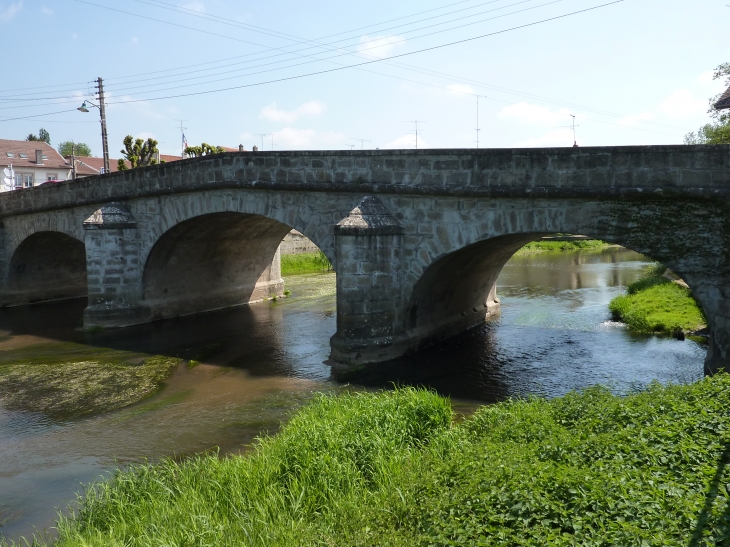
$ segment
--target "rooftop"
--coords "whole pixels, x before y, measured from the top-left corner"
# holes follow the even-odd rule
[[[6,140],[0,139],[0,166],[7,166],[12,164],[14,168],[33,167],[44,167],[54,169],[65,168],[67,169],[71,167],[66,161],[54,148],[42,141],[28,141]],[[42,150],[42,163],[36,163],[36,150]]]
[[[726,109],[730,109],[730,86],[728,88],[714,105],[715,109],[720,110]]]

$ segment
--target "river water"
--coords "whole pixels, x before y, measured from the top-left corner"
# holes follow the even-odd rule
[[[0,357],[4,363],[31,355],[64,352],[72,359],[88,362],[97,350],[125,355],[204,355],[193,369],[181,363],[158,393],[117,411],[64,421],[50,418],[42,413],[7,409],[0,398],[0,538],[13,539],[44,531],[52,535],[58,509],[66,508],[84,484],[129,463],[218,449],[223,454],[244,451],[261,433],[273,433],[292,411],[319,392],[387,387],[393,383],[425,385],[453,398],[456,409],[467,413],[478,404],[534,394],[551,397],[601,382],[620,393],[639,388],[652,381],[690,383],[702,377],[706,347],[695,342],[633,335],[610,319],[606,304],[639,276],[649,262],[641,254],[614,248],[598,252],[544,253],[516,256],[508,262],[497,283],[502,305],[501,316],[422,353],[370,369],[344,385],[332,377],[328,366],[329,338],[336,331],[335,274],[287,277],[291,298],[131,328],[90,333],[78,330],[85,302],[77,301],[0,310]]]

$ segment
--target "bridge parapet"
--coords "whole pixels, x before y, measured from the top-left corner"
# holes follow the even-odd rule
[[[321,191],[319,192],[380,193],[456,196],[582,198],[640,198],[647,195],[674,197],[707,197],[727,199],[730,195],[730,145],[656,146],[519,149],[469,149],[368,151],[238,152],[219,154],[82,179],[70,183],[0,194],[0,217],[65,208],[74,205],[91,205],[148,196],[222,188]]]

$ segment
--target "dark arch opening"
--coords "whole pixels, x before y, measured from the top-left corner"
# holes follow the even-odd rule
[[[238,213],[212,213],[181,222],[162,235],[151,251],[145,265],[143,280],[143,300],[153,320],[190,314],[244,304],[283,293],[283,284],[276,255],[279,244],[290,230],[289,226],[262,216]]]
[[[419,338],[418,349],[434,344],[479,323],[499,309],[496,297],[496,281],[503,267],[516,251],[526,244],[549,234],[516,234],[489,239],[475,243],[453,252],[437,260],[427,268],[414,287],[406,311],[406,328],[409,337]]]
[[[481,323],[499,311],[496,282],[505,265],[519,249],[528,243],[557,234],[549,233],[524,233],[493,238],[472,244],[438,259],[427,268],[415,285],[406,309],[406,336],[417,341],[416,350],[432,345]],[[666,264],[680,276],[685,277],[672,263]],[[598,238],[612,244],[610,238]],[[698,302],[702,308],[702,300],[698,297]],[[691,280],[684,279],[692,286]]]
[[[12,300],[11,304],[24,304],[45,301],[85,297],[88,291],[87,284],[86,252],[84,243],[68,235],[58,232],[45,231],[33,234],[24,240],[15,251],[10,261],[8,282]]]

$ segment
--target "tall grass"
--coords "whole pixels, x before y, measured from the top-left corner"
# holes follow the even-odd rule
[[[324,253],[320,251],[316,253],[310,253],[291,255],[281,255],[281,272],[283,276],[322,272],[332,270],[332,265]]]
[[[702,311],[694,299],[690,290],[662,276],[666,269],[663,265],[655,264],[647,269],[643,278],[628,286],[628,294],[616,297],[608,305],[615,319],[625,322],[630,330],[637,332],[675,334],[680,332],[687,333],[700,330],[705,327],[707,323]]]
[[[546,546],[602,545],[673,546],[726,545],[730,538],[730,509],[725,466],[730,458],[730,376],[719,375],[688,386],[650,386],[644,391],[620,398],[599,387],[553,400],[535,399],[511,401],[483,408],[462,423],[452,422],[449,402],[423,390],[403,389],[377,394],[348,394],[337,397],[323,396],[297,414],[276,437],[263,440],[251,456],[219,458],[215,455],[134,467],[90,488],[78,514],[59,523],[59,546],[235,546],[360,546],[498,545]]]

